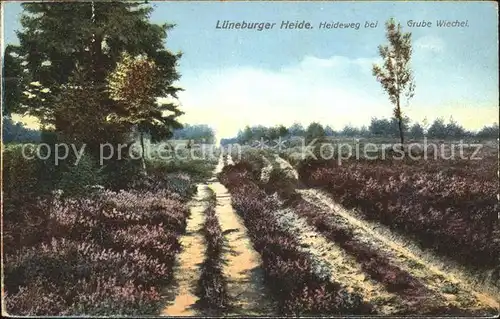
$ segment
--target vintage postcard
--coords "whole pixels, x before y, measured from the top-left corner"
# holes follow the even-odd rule
[[[9,316],[262,316],[446,316],[495,317],[500,311],[500,239],[498,183],[499,91],[498,4],[490,1],[293,1],[94,1],[2,1],[2,312]]]

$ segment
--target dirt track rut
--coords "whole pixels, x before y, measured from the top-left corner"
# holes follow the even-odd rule
[[[216,174],[220,172],[224,165],[223,155],[222,154],[212,176],[207,184],[199,184],[197,194],[191,202],[190,215],[187,221],[186,234],[180,238],[182,250],[177,259],[174,271],[174,276],[176,283],[176,294],[172,301],[166,307],[161,314],[171,316],[187,316],[200,315],[203,310],[195,308],[198,298],[195,294],[197,283],[200,276],[199,267],[205,258],[205,245],[203,236],[200,231],[203,226],[204,218],[204,212],[207,206],[208,187],[214,191],[217,203],[216,214],[226,242],[224,249],[223,260],[224,264],[223,269],[224,276],[227,283],[228,292],[231,305],[228,315],[268,315],[273,313],[273,305],[263,282],[263,274],[260,256],[253,248],[245,227],[240,218],[233,209],[230,195],[225,187],[217,181]],[[232,157],[228,154],[227,161],[230,166],[233,162]]]
[[[178,316],[191,316],[197,314],[194,306],[198,298],[194,293],[200,273],[199,272],[199,266],[204,260],[205,245],[203,236],[200,232],[204,219],[204,211],[206,207],[205,197],[207,196],[206,185],[200,184],[197,188],[197,194],[191,202],[190,215],[187,221],[186,233],[180,238],[181,248],[182,249],[176,261],[176,265],[174,269],[174,277],[177,285],[176,289],[177,293],[173,301],[162,311],[161,315]]]
[[[215,182],[210,184],[217,197],[216,215],[218,216],[220,225],[227,241],[226,252],[224,256],[225,264],[223,271],[228,284],[228,290],[229,296],[232,301],[231,314],[244,315],[255,315],[270,314],[272,306],[266,297],[267,293],[263,281],[263,271],[260,266],[261,262],[260,256],[253,248],[245,227],[241,219],[234,210],[231,204],[231,198],[226,188],[220,182]]]

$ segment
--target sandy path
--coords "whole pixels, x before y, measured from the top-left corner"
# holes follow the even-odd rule
[[[174,270],[174,276],[177,286],[177,294],[174,299],[161,313],[161,315],[178,316],[192,316],[197,314],[193,307],[198,298],[195,294],[196,285],[200,275],[199,266],[204,260],[205,246],[203,235],[200,233],[204,220],[204,212],[206,205],[205,197],[209,194],[207,191],[207,186],[203,184],[199,184],[197,194],[191,202],[190,215],[187,221],[186,233],[180,239],[182,249],[177,258]]]
[[[231,304],[229,315],[266,315],[273,314],[274,308],[264,284],[260,256],[253,248],[245,227],[241,219],[232,208],[230,194],[224,186],[217,181],[216,174],[220,172],[224,166],[224,157],[222,153],[213,175],[209,182],[209,187],[215,192],[217,203],[215,213],[218,218],[220,226],[226,240],[226,246],[223,256],[224,264],[223,271]],[[194,293],[200,275],[199,266],[204,260],[205,245],[203,235],[199,232],[203,225],[206,202],[204,198],[208,195],[207,185],[202,184],[198,186],[198,195],[192,200],[191,212],[185,235],[181,237],[182,251],[179,255],[174,272],[178,287],[176,296],[172,303],[163,310],[162,315],[185,316],[201,315],[193,308],[198,298]],[[228,166],[230,162],[230,154],[228,154]]]
[[[362,242],[378,249],[388,256],[391,263],[407,271],[413,276],[418,279],[429,289],[442,297],[447,305],[466,310],[475,310],[489,308],[499,309],[499,301],[487,294],[473,289],[464,275],[455,270],[449,269],[443,269],[432,262],[437,258],[431,256],[429,252],[424,252],[413,246],[411,250],[407,248],[408,244],[393,234],[384,226],[360,219],[351,212],[335,202],[324,192],[312,189],[297,190],[302,194],[303,198],[312,204],[324,209],[328,209],[334,213],[338,223],[344,225],[352,230],[356,238]],[[446,289],[442,290],[446,286],[450,287],[453,292],[451,293]]]
[[[215,175],[217,174],[221,172],[224,166],[224,159],[225,155],[224,153],[224,149],[222,149],[221,154],[219,158],[217,166],[215,167],[214,174]],[[215,176],[210,180],[212,180],[217,178]]]
[[[267,292],[263,282],[263,271],[261,268],[261,260],[260,256],[253,248],[245,226],[240,218],[233,209],[231,205],[231,197],[224,185],[218,182],[213,182],[210,186],[216,194],[217,201],[216,214],[219,219],[219,223],[227,241],[227,249],[224,255],[225,264],[223,271],[228,284],[228,291],[232,304],[232,310],[230,314],[247,315],[265,315],[272,313],[272,306],[269,300]]]

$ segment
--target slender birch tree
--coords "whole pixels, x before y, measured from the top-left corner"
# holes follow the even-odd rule
[[[379,53],[383,61],[382,65],[374,64],[372,68],[373,74],[389,96],[389,100],[394,106],[393,114],[398,122],[401,145],[404,144],[404,117],[401,108],[402,99],[406,98],[407,104],[414,95],[415,86],[413,72],[410,66],[412,52],[411,33],[404,33],[400,24],[391,18],[385,24],[388,43],[378,47]]]

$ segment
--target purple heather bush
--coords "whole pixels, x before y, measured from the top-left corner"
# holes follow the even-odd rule
[[[12,210],[4,220],[4,283],[7,311],[10,315],[141,315],[158,313],[164,302],[158,292],[171,281],[175,254],[181,249],[177,238],[185,230],[188,211],[185,199],[172,188],[161,188],[144,191],[133,190],[114,192],[107,189],[80,199],[67,199],[56,196],[27,203],[23,206],[7,207]],[[192,183],[189,178],[181,175],[180,179],[186,184]]]
[[[498,178],[496,173],[498,164],[497,155],[485,154],[482,161],[463,160],[447,161],[442,160],[413,162],[396,162],[392,160],[366,161],[351,161],[339,165],[332,161],[326,162],[314,162],[301,166],[300,173],[302,181],[309,186],[324,188],[336,200],[348,208],[355,208],[367,219],[380,222],[399,232],[412,237],[422,246],[433,250],[466,265],[486,269],[497,266],[500,261],[500,227],[497,220],[498,204]]]

